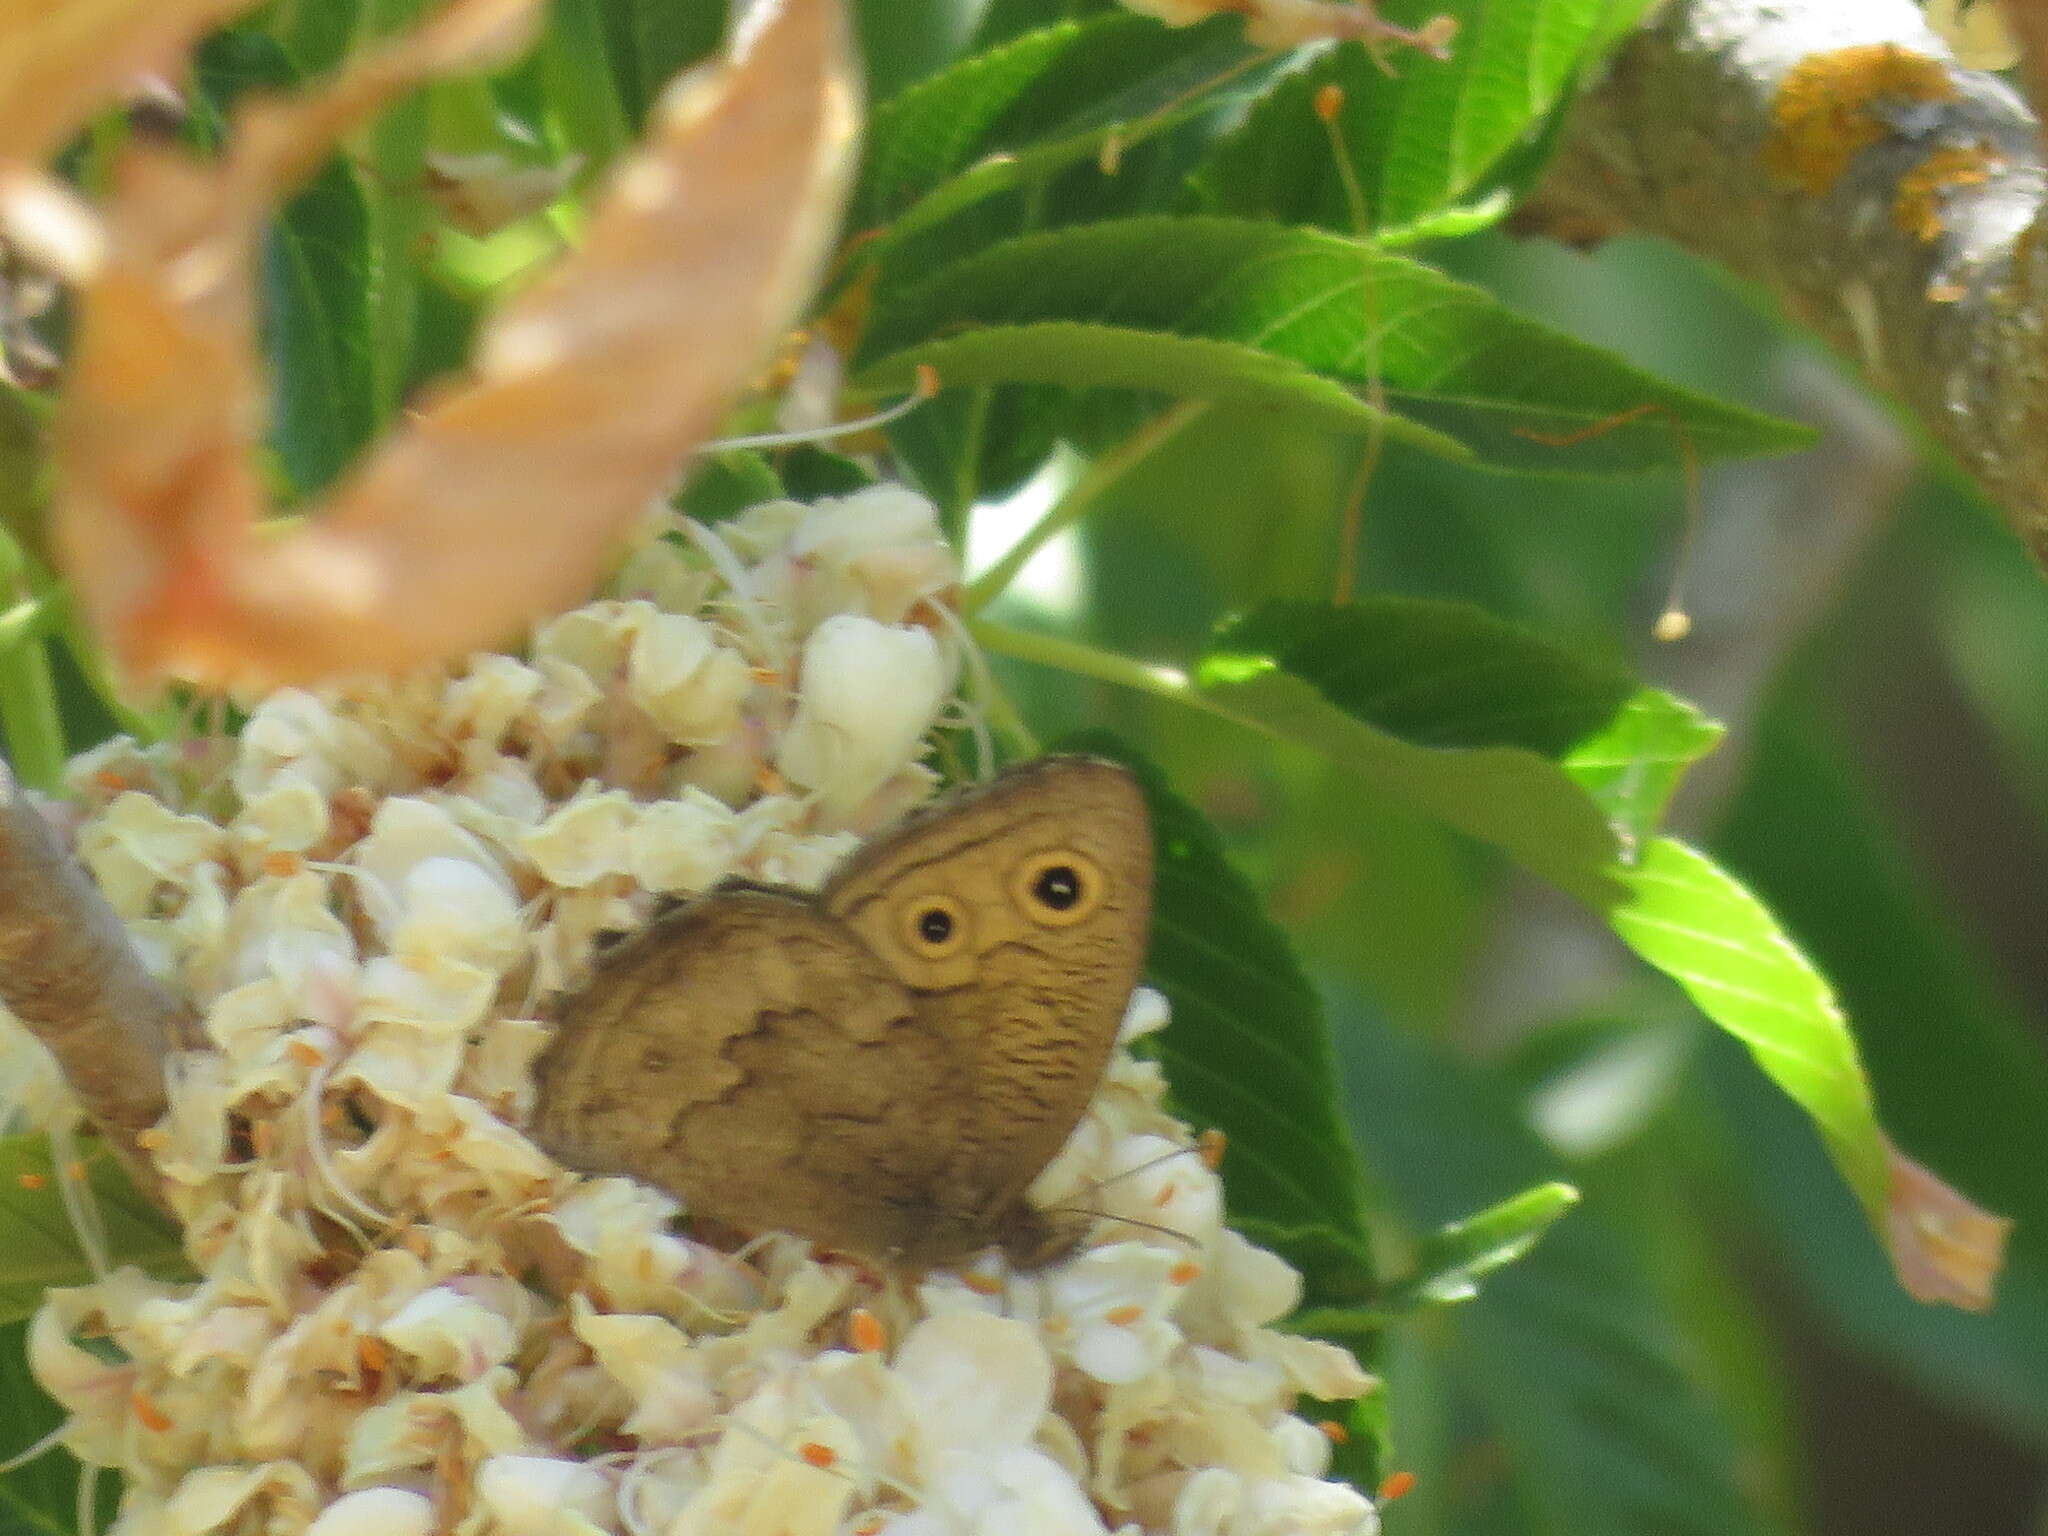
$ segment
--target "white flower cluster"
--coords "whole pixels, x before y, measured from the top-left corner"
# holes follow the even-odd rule
[[[858,839],[931,791],[919,757],[952,697],[958,641],[942,605],[958,578],[929,503],[887,486],[817,506],[771,503],[712,530],[674,524],[634,555],[610,598],[546,624],[525,659],[481,655],[453,673],[370,690],[269,696],[232,741],[103,748],[76,764],[77,849],[159,974],[199,1006],[212,1048],[175,1059],[168,1117],[147,1139],[181,1218],[197,1282],[160,1282],[130,1268],[47,1298],[30,1331],[33,1369],[71,1415],[65,1440],[84,1460],[122,1473],[121,1536],[487,1536],[1080,1536],[1112,1530],[1203,1536],[1338,1536],[1375,1529],[1373,1506],[1327,1473],[1330,1439],[1292,1412],[1296,1397],[1354,1398],[1372,1385],[1344,1350],[1272,1330],[1300,1294],[1294,1271],[1222,1226],[1218,1179],[1161,1104],[1158,1069],[1121,1049],[1088,1115],[1034,1190],[1041,1203],[1099,1207],[1091,1242],[1043,1272],[1007,1274],[998,1261],[910,1280],[774,1235],[733,1253],[679,1232],[677,1202],[632,1180],[575,1176],[524,1138],[547,999],[586,970],[596,935],[733,874],[814,887]],[[1141,990],[1126,1016],[1127,1038],[1165,1023],[1164,1002]]]

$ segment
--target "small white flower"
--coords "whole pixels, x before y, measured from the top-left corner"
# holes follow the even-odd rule
[[[152,797],[128,791],[80,829],[77,854],[117,912],[131,918],[157,916],[167,892],[181,899],[199,867],[224,853],[225,839],[220,827],[200,817],[178,815]]]
[[[1182,1337],[1168,1317],[1182,1294],[1171,1278],[1183,1259],[1163,1249],[1139,1242],[1118,1242],[1082,1252],[1044,1275],[1046,1327],[1058,1350],[1096,1380],[1107,1383],[1131,1382],[1159,1368]]]
[[[641,815],[628,851],[630,872],[644,890],[669,893],[693,893],[706,889],[731,870],[739,854],[734,812],[720,802],[699,790],[687,789],[677,798],[647,807]]]
[[[432,1502],[418,1492],[379,1486],[344,1495],[326,1507],[307,1528],[304,1536],[427,1536],[437,1523]]]
[[[821,814],[829,824],[843,824],[912,757],[936,718],[950,679],[936,639],[927,629],[883,625],[859,615],[840,614],[820,624],[804,647],[796,712],[775,761],[790,781],[818,793]]]
[[[609,1480],[586,1463],[542,1457],[505,1455],[492,1457],[477,1472],[477,1493],[496,1525],[507,1536],[593,1536],[607,1529],[616,1511]]]
[[[412,1298],[378,1330],[380,1337],[415,1358],[419,1379],[473,1380],[492,1367],[509,1361],[517,1346],[517,1335],[512,1321],[449,1286],[437,1286]]]
[[[719,740],[731,734],[737,723],[740,704],[754,684],[751,671],[742,655],[719,644],[711,626],[685,615],[651,613],[634,637],[628,659],[628,694],[674,742],[691,745]]]

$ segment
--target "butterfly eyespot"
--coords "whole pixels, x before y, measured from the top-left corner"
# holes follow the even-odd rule
[[[954,956],[967,945],[969,934],[967,914],[960,904],[947,896],[923,895],[909,899],[901,909],[900,924],[902,941],[912,954],[921,959],[940,960]]]
[[[1038,924],[1065,926],[1083,921],[1097,911],[1107,893],[1107,878],[1099,866],[1085,855],[1069,848],[1044,851],[1022,862],[1011,881],[1012,898],[1023,913]]]

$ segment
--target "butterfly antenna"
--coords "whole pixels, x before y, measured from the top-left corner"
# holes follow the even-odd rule
[[[816,429],[769,433],[714,440],[699,451],[709,453],[808,445],[885,428],[919,408],[939,391],[939,377],[936,370],[927,364],[919,366],[914,392],[894,405],[870,415]]]
[[[1199,1248],[1200,1244],[1193,1235],[1163,1224],[1109,1212],[1096,1207],[1066,1206],[1051,1209],[1047,1214],[1069,1214],[1086,1216],[1092,1219],[1118,1222],[1168,1237],[1191,1248]]]

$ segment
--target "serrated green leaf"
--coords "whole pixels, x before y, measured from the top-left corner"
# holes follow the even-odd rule
[[[1231,219],[1147,217],[1065,229],[1010,240],[965,258],[918,286],[881,295],[859,361],[885,378],[901,374],[901,358],[979,328],[1077,322],[1255,347],[1357,390],[1383,390],[1385,406],[1461,441],[1488,467],[1531,473],[1586,474],[1632,471],[1680,461],[1688,449],[1699,458],[1784,451],[1810,442],[1808,429],[1691,393],[1515,312],[1481,291],[1408,259],[1335,235]]]
[[[1517,145],[1540,133],[1601,49],[1642,11],[1640,0],[1384,0],[1379,9],[1390,21],[1414,27],[1442,13],[1459,21],[1459,33],[1443,61],[1404,52],[1386,68],[1358,43],[1327,50],[1275,87],[1195,178],[1199,196],[1213,209],[1349,230],[1395,228],[1417,223],[1473,195]],[[1343,104],[1330,125],[1318,114],[1318,101],[1334,89]]]
[[[1357,1162],[1339,1106],[1334,1061],[1320,1001],[1299,968],[1287,939],[1265,914],[1254,890],[1227,862],[1215,833],[1198,811],[1168,790],[1155,769],[1118,740],[1101,733],[1082,733],[1058,745],[1123,760],[1137,774],[1152,812],[1155,842],[1155,893],[1148,975],[1172,1003],[1172,1022],[1158,1038],[1158,1051],[1180,1110],[1199,1126],[1221,1128],[1228,1141],[1225,1166],[1231,1213],[1280,1228],[1325,1228],[1356,1244],[1363,1263],[1363,1194]]]
[[[929,270],[933,260],[923,240],[949,222],[1011,192],[1041,187],[1065,169],[1093,164],[1099,180],[1114,179],[1124,156],[1172,130],[1256,92],[1277,64],[1245,46],[1238,26],[1228,19],[1176,30],[1126,12],[1114,12],[1059,31],[1067,46],[1034,55],[1043,66],[1028,80],[1014,78],[995,67],[986,80],[972,78],[973,61],[954,68],[971,74],[947,85],[944,75],[929,83],[932,99],[907,103],[903,125],[881,123],[890,136],[882,171],[892,180],[874,183],[875,208],[900,209],[878,238],[861,248],[861,258],[915,273]],[[968,136],[931,143],[948,109],[967,110],[976,86],[1013,93],[993,118],[968,117]],[[903,176],[915,165],[948,172],[904,207]]]
[[[1685,767],[1716,738],[1696,712],[1611,670],[1594,667],[1503,622],[1458,605],[1382,600],[1341,610],[1312,604],[1271,604],[1225,630],[1197,676],[1204,695],[1231,713],[1326,753],[1399,802],[1501,848],[1533,872],[1602,913],[1624,942],[1683,987],[1708,1017],[1747,1045],[1765,1071],[1815,1121],[1843,1175],[1880,1231],[1886,1230],[1887,1152],[1853,1037],[1827,983],[1757,900],[1701,853],[1647,832]],[[1617,842],[1603,804],[1630,834],[1629,847]],[[1630,769],[1628,751],[1642,753],[1644,767]]]
[[[1634,863],[1616,874],[1631,894],[1606,913],[1611,927],[1634,951],[1681,985],[1703,1013],[1746,1045],[1761,1067],[1813,1119],[1838,1169],[1882,1231],[1890,1179],[1872,1093],[1846,1019],[1828,983],[1757,898],[1704,854],[1670,838],[1654,838],[1645,845]]]
[[[66,1214],[59,1182],[74,1175],[54,1166],[47,1139],[37,1134],[0,1138],[0,1230],[8,1234],[0,1250],[0,1324],[29,1317],[50,1287],[83,1285],[94,1279]],[[102,1152],[88,1158],[86,1192],[102,1214],[107,1254],[113,1265],[133,1264],[158,1274],[183,1273],[184,1259],[177,1228],[136,1190],[111,1155]]]
[[[1469,457],[1462,444],[1411,421],[1377,409],[1350,390],[1281,356],[1239,343],[1074,322],[984,327],[898,354],[866,375],[863,382],[882,389],[907,383],[921,366],[932,367],[945,387],[1022,383],[1048,384],[1074,390],[1117,389],[1260,405],[1288,411],[1293,419],[1344,432],[1385,431],[1391,438],[1448,458]]]
[[[1152,813],[1155,842],[1155,885],[1148,979],[1169,998],[1173,1019],[1153,1041],[1178,1112],[1199,1126],[1226,1133],[1223,1173],[1230,1221],[1303,1267],[1310,1301],[1339,1301],[1375,1286],[1365,1227],[1365,1196],[1360,1167],[1342,1110],[1334,1055],[1320,999],[1301,971],[1286,935],[1267,916],[1257,894],[1225,858],[1218,837],[1203,815],[1171,792],[1152,766],[1111,735],[1086,731],[1057,745],[1123,760],[1138,775]],[[1351,1425],[1353,1443],[1339,1453],[1336,1470],[1370,1491],[1383,1461],[1385,1422],[1369,1402],[1332,1408]],[[1327,1336],[1358,1351],[1373,1343],[1347,1314]]]
[[[381,383],[373,349],[372,290],[376,267],[368,202],[359,174],[341,158],[333,158],[281,209],[267,233],[261,266],[265,352],[271,392],[271,437],[286,472],[299,495],[308,496],[330,484],[376,432]],[[205,142],[218,143],[235,102],[247,91],[290,87],[300,81],[299,68],[273,36],[245,28],[216,35],[198,53],[194,130]]]
[[[1017,100],[1075,47],[1086,44],[1101,28],[1069,23],[1028,33],[1002,46],[963,60],[907,89],[875,110],[868,127],[865,166],[853,206],[856,225],[880,224],[984,153],[990,132]]]
[[[1303,603],[1271,603],[1223,629],[1196,672],[1207,699],[1288,739],[1314,746],[1363,776],[1378,793],[1501,849],[1536,874],[1597,907],[1621,894],[1607,871],[1622,851],[1604,809],[1566,769],[1577,754],[1588,754],[1587,771],[1608,775],[1611,803],[1634,817],[1671,788],[1701,739],[1696,713],[1614,669],[1600,667],[1468,605],[1411,599],[1380,598],[1342,608]],[[1617,755],[1624,746],[1642,751],[1647,766],[1635,773]]]

